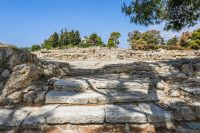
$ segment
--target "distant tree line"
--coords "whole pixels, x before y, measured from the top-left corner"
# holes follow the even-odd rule
[[[156,30],[152,30],[144,32],[134,31],[129,33],[128,36],[128,42],[132,49],[146,50],[153,49],[163,48],[164,49],[200,49],[200,29],[198,29],[192,32],[184,32],[181,36],[181,37],[174,36],[174,37],[166,41],[164,39],[160,34],[160,32]],[[101,36],[97,35],[99,34],[94,33],[88,36],[81,38],[80,33],[78,30],[74,31],[74,30],[69,31],[63,28],[59,34],[56,32],[54,33],[40,45],[33,45],[32,47],[32,51],[36,51],[41,49],[41,48],[45,49],[60,48],[81,47],[81,48],[97,46],[102,47],[107,47],[111,48],[112,47],[117,47],[120,43],[119,39],[122,35],[118,32],[113,32],[111,33],[107,43],[106,45],[102,40]]]
[[[162,36],[161,38],[160,32],[156,30],[152,30],[142,33],[138,31],[134,31],[129,33],[128,36],[128,42],[132,49],[138,49],[142,50],[155,49],[163,48],[164,49],[196,49],[196,50],[200,49],[200,29],[198,29],[192,32],[186,32],[182,33],[181,37],[179,38],[176,36],[170,39],[165,42],[163,38]]]
[[[110,38],[108,39],[108,43],[106,44],[103,42],[101,37],[95,33],[92,34],[83,38],[81,38],[80,33],[78,30],[74,31],[74,30],[69,31],[65,29],[62,29],[59,35],[57,32],[55,32],[47,39],[43,42],[40,47],[40,45],[32,45],[32,51],[36,51],[41,49],[42,48],[47,49],[58,48],[62,48],[79,47],[83,47],[81,48],[88,47],[96,46],[105,47],[118,47],[119,43],[120,45],[119,39],[121,35],[119,32],[114,32],[110,34]]]

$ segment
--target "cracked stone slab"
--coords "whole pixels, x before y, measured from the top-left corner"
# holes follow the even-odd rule
[[[48,115],[50,115],[51,111],[52,111],[58,107],[60,105],[56,104],[54,105],[46,105],[42,107],[32,107],[32,110],[29,116],[23,121],[22,126],[35,126],[45,124],[46,122],[45,120]]]
[[[92,85],[96,88],[99,89],[149,89],[150,84],[148,80],[134,80],[130,81],[116,80],[100,79],[89,79],[89,81],[91,84]]]
[[[104,103],[108,103],[106,94],[104,95],[100,93],[92,92],[85,92],[81,93],[77,92],[59,91],[52,91],[48,92],[46,96],[46,100],[45,103],[50,103],[50,104],[54,103],[67,104],[89,104]]]
[[[59,91],[52,91],[48,92],[45,99],[46,99],[45,103],[48,104],[56,104],[54,103],[61,104],[99,104],[116,103],[135,102],[139,102],[144,101],[148,102],[157,101],[158,99],[157,95],[152,91],[148,92],[147,90],[135,89],[131,91],[95,91],[77,92]]]
[[[125,105],[106,105],[106,122],[111,123],[136,123],[140,124],[143,123],[147,123],[147,119],[145,113],[137,106],[132,104],[129,104]]]
[[[19,127],[23,121],[27,116],[29,113],[31,111],[23,108],[14,109],[10,109],[0,108],[0,127],[4,127],[2,128],[9,127]]]
[[[173,119],[173,117],[171,113],[151,103],[149,104],[144,103],[140,103],[138,106],[144,111],[147,116],[148,120],[148,122],[153,123],[168,122],[172,121]]]
[[[200,86],[198,87],[181,87],[182,90],[188,93],[199,95],[200,95]]]
[[[64,124],[68,123],[73,124],[100,124],[104,123],[105,115],[104,106],[59,106],[59,107],[52,111],[50,111],[46,119],[46,122],[49,124]]]
[[[55,81],[54,86],[54,90],[63,90],[78,91],[83,91],[88,90],[89,86],[87,82],[83,79],[80,79],[70,78],[68,79],[62,79]]]

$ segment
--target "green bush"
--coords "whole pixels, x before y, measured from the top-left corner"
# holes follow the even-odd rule
[[[195,40],[197,41],[193,40],[190,40],[188,43],[190,48],[193,49],[197,50],[200,49],[200,40]]]
[[[32,45],[31,50],[32,51],[37,51],[41,49],[40,45]]]

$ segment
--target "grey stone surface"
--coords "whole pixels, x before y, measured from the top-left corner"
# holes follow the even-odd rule
[[[105,115],[104,106],[60,106],[54,110],[50,112],[49,113],[46,119],[46,122],[49,124],[64,124],[68,123],[73,124],[94,124],[92,123],[100,124],[104,123]]]
[[[51,115],[51,112],[56,109],[59,105],[57,104],[53,105],[48,105],[41,107],[34,107],[36,108],[32,107],[32,108],[29,116],[23,121],[22,126],[26,127],[27,126],[32,126],[32,127],[44,124],[47,122],[45,120],[48,115]]]
[[[79,91],[83,91],[88,90],[89,86],[85,80],[81,79],[76,79],[70,78],[72,79],[67,79],[63,80],[65,79],[61,80],[57,80],[54,84],[54,90],[64,90]]]
[[[192,104],[195,111],[196,116],[197,114],[198,119],[200,119],[200,102],[195,102]]]
[[[148,89],[150,84],[148,80],[133,80],[129,81],[126,79],[125,81],[121,80],[117,80],[103,79],[90,79],[89,81],[93,86],[94,88],[101,89]]]
[[[6,68],[1,74],[1,76],[5,78],[9,77],[10,73]]]
[[[200,95],[200,87],[180,87],[181,89],[188,93],[195,94],[196,94]]]
[[[191,121],[196,119],[196,115],[198,115],[192,110],[193,109],[188,106],[182,106],[180,107],[179,108],[180,111],[177,112],[181,115],[183,115],[181,116],[185,119],[183,120],[187,120],[190,121],[191,119]]]
[[[193,68],[194,67],[190,64],[184,64],[180,67],[182,68],[182,72],[188,74],[188,75],[192,75],[194,71]]]
[[[0,108],[0,127],[6,128],[7,127],[19,127],[24,119],[26,118],[30,111],[31,110],[25,110],[24,108],[14,109],[10,109]]]
[[[184,127],[185,127],[195,130],[199,130],[200,132],[200,123],[198,122],[184,122],[186,123],[182,123]]]
[[[197,63],[193,65],[194,69],[196,72],[200,72],[200,63]]]
[[[173,120],[173,118],[172,114],[157,106],[153,104],[140,103],[138,106],[146,113],[148,120],[148,122],[152,123],[163,122],[168,122]]]
[[[147,119],[145,114],[138,106],[131,104],[127,104],[129,105],[106,105],[106,110],[105,108],[106,114],[106,122],[111,123],[146,123],[147,121]]]
[[[151,91],[138,89],[133,89],[135,90],[127,91],[94,91],[78,92],[60,91],[52,91],[48,92],[45,99],[45,103],[50,103],[50,104],[54,103],[67,104],[97,104],[116,103],[135,102],[145,101],[146,102],[157,101],[159,100],[155,92]]]

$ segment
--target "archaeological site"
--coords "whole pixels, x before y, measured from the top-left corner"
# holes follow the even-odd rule
[[[116,48],[101,48],[97,47],[89,48],[75,48],[59,50],[42,50],[32,53],[7,46],[1,46],[0,52],[0,133],[200,133],[200,50],[173,50],[169,51],[161,49],[149,51],[139,51]]]

